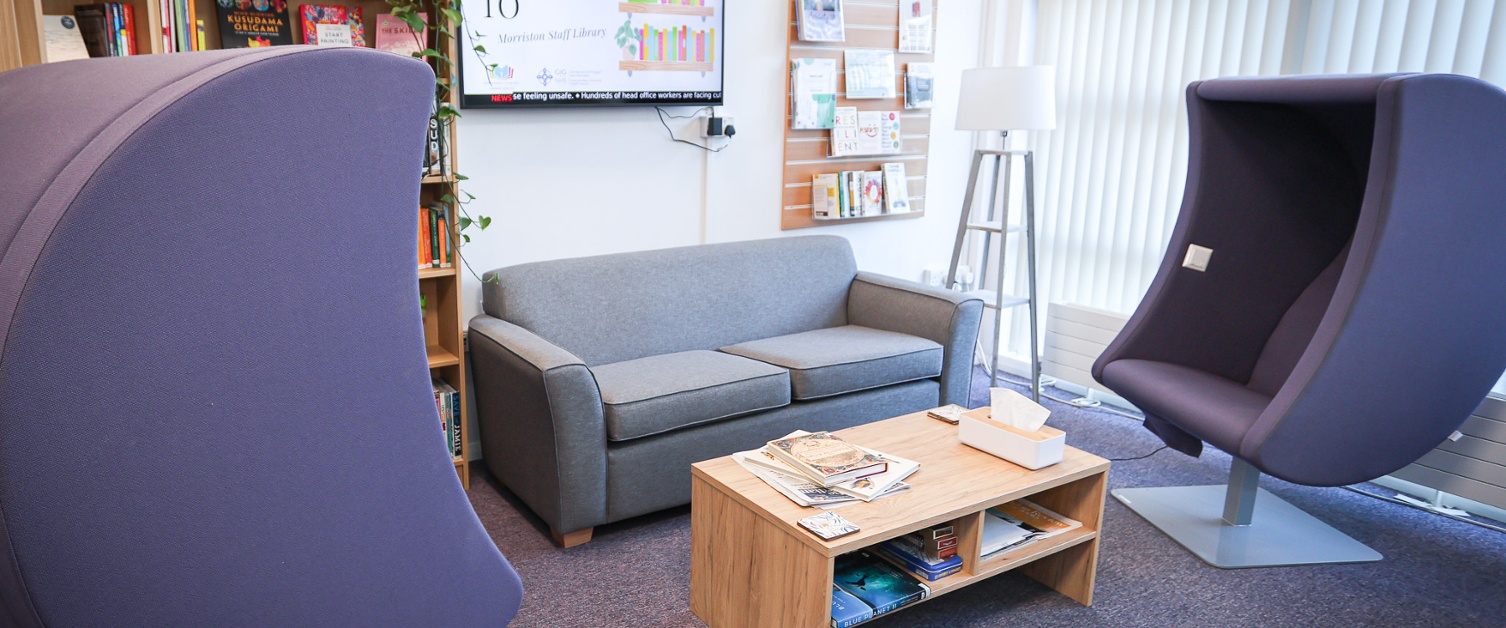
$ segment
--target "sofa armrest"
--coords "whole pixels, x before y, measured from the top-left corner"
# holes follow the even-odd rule
[[[578,357],[519,326],[482,314],[470,320],[469,334],[476,404],[485,462],[489,470],[559,534],[592,527],[606,520],[606,434],[600,393],[593,375]]]
[[[940,402],[967,405],[970,391],[974,349],[982,319],[983,303],[979,298],[918,283],[866,272],[859,272],[853,281],[848,297],[848,320],[851,324],[908,334],[928,339],[942,345],[944,349]]]

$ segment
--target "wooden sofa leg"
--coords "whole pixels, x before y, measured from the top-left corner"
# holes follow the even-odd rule
[[[587,528],[569,533],[561,534],[551,527],[550,532],[554,542],[564,548],[569,548],[584,544],[591,540],[594,528]]]

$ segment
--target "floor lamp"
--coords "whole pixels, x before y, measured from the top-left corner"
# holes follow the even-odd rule
[[[1025,305],[1029,308],[1031,391],[1033,400],[1039,401],[1040,371],[1036,269],[1033,151],[1007,149],[1008,132],[1012,130],[1049,130],[1056,126],[1054,72],[1051,66],[971,68],[963,72],[955,128],[967,131],[998,131],[1001,138],[1000,150],[978,149],[974,152],[957,235],[947,279],[947,286],[955,287],[960,259],[967,232],[976,231],[984,233],[984,245],[977,285],[981,287],[987,279],[987,266],[990,254],[991,236],[1000,235],[999,259],[995,273],[995,289],[992,300],[985,297],[985,305],[994,309],[995,326],[994,345],[985,357],[992,385],[998,382],[997,352],[1002,330],[1003,309]],[[1022,230],[1026,246],[1028,296],[1024,298],[1007,298],[1003,292],[1005,235]],[[1009,226],[1009,183],[1015,155],[1023,159],[1025,181],[1023,230]],[[993,161],[986,216],[982,222],[971,220],[971,213],[979,176],[985,159],[991,157]],[[1003,215],[996,220],[995,211],[1001,186],[1004,198]]]

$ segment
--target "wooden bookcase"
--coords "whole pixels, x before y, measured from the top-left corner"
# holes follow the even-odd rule
[[[420,290],[427,304],[423,319],[431,377],[442,379],[459,391],[462,408],[460,436],[462,455],[454,459],[455,470],[466,489],[470,486],[468,417],[463,401],[467,396],[462,323],[460,262],[458,256],[451,268],[417,268]],[[88,4],[92,0],[0,0],[0,71],[42,63],[42,15],[72,14],[75,4]],[[141,54],[164,53],[161,34],[163,19],[157,0],[120,0],[134,5],[136,43]],[[455,183],[456,132],[452,124],[448,130],[448,175],[421,178],[420,204],[438,204]],[[390,7],[385,0],[332,0],[321,3],[361,7],[368,47],[374,43],[377,14],[390,12]],[[209,48],[216,48],[220,42],[215,0],[191,0],[206,29],[205,40]],[[303,40],[298,16],[304,3],[293,0],[288,5],[290,24],[296,41]],[[435,70],[442,80],[455,84],[459,73],[440,66]],[[455,222],[455,211],[451,211],[451,242],[458,241],[458,226]],[[458,88],[450,92],[450,104],[459,109]],[[451,39],[449,55],[456,59],[456,46]],[[415,208],[414,225],[418,224],[420,208]],[[417,265],[417,245],[415,241],[415,269]],[[431,46],[436,35],[430,32]]]

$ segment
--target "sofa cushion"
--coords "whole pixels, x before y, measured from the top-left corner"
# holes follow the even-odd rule
[[[625,441],[790,404],[789,371],[766,363],[714,351],[696,350],[647,357],[592,367],[602,397],[608,440]]]
[[[814,399],[914,380],[940,376],[944,349],[936,342],[910,335],[853,325],[846,325],[740,343],[722,348],[723,352],[754,359],[788,369],[794,399]]]

